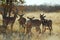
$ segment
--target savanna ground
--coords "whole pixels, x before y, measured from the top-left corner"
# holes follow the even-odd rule
[[[46,15],[46,19],[51,19],[53,21],[52,26],[53,28],[52,33],[53,34],[49,35],[49,30],[45,30],[47,31],[43,34],[38,34],[38,31],[37,33],[34,26],[31,30],[31,31],[33,34],[33,35],[29,37],[24,35],[23,33],[24,29],[21,27],[19,27],[19,24],[17,20],[19,19],[17,18],[14,24],[13,29],[14,33],[10,36],[9,34],[10,30],[10,27],[8,27],[7,31],[8,29],[8,35],[7,36],[1,33],[0,36],[0,40],[60,40],[60,12],[54,12],[50,13],[40,12],[32,12],[28,13],[26,12],[24,16],[28,21],[27,17],[35,17],[35,19],[41,19],[39,18],[40,14],[44,14],[43,13]],[[0,14],[0,25],[2,25],[2,16]],[[39,27],[42,29],[42,26]],[[18,31],[18,32],[17,33],[17,31]],[[15,32],[16,32],[16,33],[15,34]],[[20,34],[22,35],[19,35]]]

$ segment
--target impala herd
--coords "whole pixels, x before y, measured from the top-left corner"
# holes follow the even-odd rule
[[[18,19],[19,24],[22,28],[24,28],[24,31],[26,29],[26,33],[28,34],[29,33],[31,32],[31,28],[34,27],[36,28],[36,32],[43,33],[46,31],[46,27],[48,27],[49,30],[50,32],[49,34],[51,34],[51,31],[52,31],[52,20],[45,19],[46,16],[44,16],[44,14],[40,14],[40,17],[39,18],[40,18],[40,20],[39,19],[34,19],[35,17],[29,18],[28,16],[27,19],[25,17],[23,17],[24,16],[24,14],[19,15],[20,18]],[[13,26],[14,22],[15,22],[17,15],[15,14],[14,17],[5,17],[2,15],[4,19],[3,19],[4,25],[8,25],[8,24],[11,24],[11,31],[12,31]],[[42,29],[40,27],[42,25]],[[29,19],[28,21],[27,19]],[[5,27],[6,28],[6,26]],[[43,30],[41,31],[41,30]]]
[[[27,19],[22,16],[25,14],[20,15],[20,18],[18,19],[20,26],[21,26],[25,29],[26,27],[26,33],[30,33],[31,32],[31,28],[34,27],[36,27],[36,32],[42,33],[41,32],[41,28],[40,27],[42,23],[42,32],[43,34],[46,30],[46,28],[47,26],[50,32],[49,34],[51,35],[52,27],[52,20],[45,19],[46,15],[45,17],[44,14],[40,14],[40,20],[38,19],[34,19],[35,17],[30,18],[28,17],[26,18],[30,20],[25,20]],[[24,25],[25,25],[25,26],[24,27]]]

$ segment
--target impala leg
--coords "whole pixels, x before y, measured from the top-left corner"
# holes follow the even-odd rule
[[[52,31],[51,27],[49,27],[49,31],[50,31],[49,35],[51,35],[51,29]]]
[[[13,24],[15,23],[12,23],[11,26],[11,33],[13,33]]]
[[[36,27],[36,32],[40,31],[38,32],[41,33],[41,30],[39,26]]]
[[[44,26],[42,26],[42,34],[44,30]]]
[[[25,32],[25,26],[23,24],[22,26],[24,29],[24,34]]]

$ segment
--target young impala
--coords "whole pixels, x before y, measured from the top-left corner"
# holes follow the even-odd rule
[[[26,18],[23,17],[24,14],[20,15],[19,16],[21,17],[17,20],[19,21],[19,25],[23,27],[25,30],[25,26],[24,26],[26,22]]]
[[[46,27],[48,27],[50,31],[50,35],[51,34],[52,26],[52,20],[45,19],[46,15],[45,17],[43,13],[43,15],[40,14],[40,18],[42,23],[42,27],[43,25],[42,29],[45,29],[43,32],[45,32],[46,29]]]
[[[41,33],[40,24],[41,26],[41,21],[38,19],[34,19],[34,17],[31,18],[27,17],[29,19],[26,24],[27,24],[27,33],[31,32],[31,28],[34,27],[36,27],[36,31],[40,31],[38,32]]]

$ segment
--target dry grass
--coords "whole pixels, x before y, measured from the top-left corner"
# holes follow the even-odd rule
[[[33,36],[30,38],[30,40],[60,40],[60,12],[53,12],[53,13],[45,13],[46,16],[46,19],[51,19],[53,21],[53,31],[52,31],[52,35],[51,36],[49,35],[49,31],[48,30],[44,34],[38,34],[38,32],[36,32],[35,28],[32,28],[31,30],[33,34]],[[30,12],[30,13],[25,13],[24,17],[28,20],[27,17],[33,17],[34,15],[35,19],[41,19],[39,17],[40,14],[43,14],[44,12]],[[13,26],[13,31],[19,31],[19,32],[22,32],[23,29],[22,27],[19,27],[19,24],[17,20],[18,18],[16,20],[14,26]],[[12,38],[10,38],[10,40],[21,40],[18,34],[15,34],[12,36]],[[5,39],[3,39],[3,35],[2,34],[0,35],[0,40],[5,40]],[[25,40],[29,40],[26,35]],[[7,40],[9,40],[8,37]],[[1,24],[2,22],[0,22]],[[2,21],[2,20],[1,20]]]

